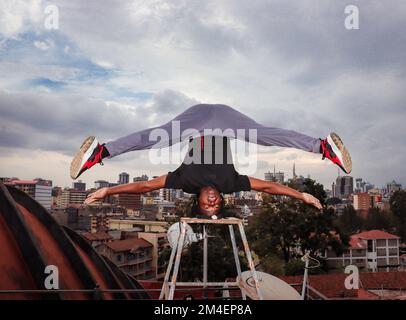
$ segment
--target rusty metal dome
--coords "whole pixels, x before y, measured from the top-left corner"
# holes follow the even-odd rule
[[[150,298],[141,285],[130,275],[123,272],[107,258],[98,254],[90,244],[80,235],[69,228],[60,226],[45,208],[25,193],[13,187],[0,184],[0,299],[144,299]],[[51,265],[57,266],[59,273],[59,290],[45,289],[45,279],[49,275],[45,273],[45,268]]]

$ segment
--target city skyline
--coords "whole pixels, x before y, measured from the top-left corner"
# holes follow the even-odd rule
[[[122,176],[128,176],[128,183],[152,179],[154,176],[147,173],[146,171],[139,174],[131,175],[130,173],[122,171],[117,176],[119,180],[112,180],[100,178],[93,181],[87,181],[83,178],[72,181],[70,185],[62,185],[55,183],[52,178],[36,177],[21,178],[16,176],[0,176],[0,178],[7,178],[30,181],[37,179],[41,179],[45,181],[52,181],[52,187],[58,186],[64,189],[82,189],[80,188],[75,188],[75,185],[85,185],[87,190],[100,188],[103,186],[98,186],[104,183],[111,185],[109,186],[126,183],[123,181],[119,182]],[[365,192],[361,190],[366,186],[370,188],[385,189],[391,184],[396,183],[402,187],[404,186],[395,179],[389,180],[383,185],[377,185],[361,177],[355,177],[350,174],[343,174],[339,173],[335,179],[333,179],[329,185],[323,185],[324,189],[333,192],[333,188],[340,177],[350,177],[352,181],[352,190],[360,192]],[[285,183],[294,178],[295,177],[300,177],[309,178],[314,180],[314,178],[309,175],[297,174],[293,168],[291,175],[279,170],[274,172],[270,170],[263,172],[262,175],[266,181],[270,181],[274,180],[279,183]],[[357,180],[363,183],[361,187],[357,184]],[[319,181],[315,180],[317,183],[321,183]]]

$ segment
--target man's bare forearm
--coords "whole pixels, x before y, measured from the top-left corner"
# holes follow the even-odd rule
[[[108,188],[101,188],[90,194],[89,194],[84,203],[86,204],[90,204],[96,201],[101,200],[110,195],[125,193],[139,194],[148,192],[162,188],[165,186],[166,179],[166,175],[161,176],[149,181],[142,181],[121,185],[116,186]]]
[[[302,193],[287,186],[272,182],[266,181],[260,179],[249,177],[249,180],[251,185],[251,189],[258,191],[265,192],[274,195],[283,195],[292,197],[302,201],[308,204],[312,205],[318,209],[322,209],[322,206],[319,200],[312,195],[307,193]]]
[[[141,182],[137,182],[110,187],[107,190],[107,194],[110,195],[125,193],[131,193],[138,194],[148,192],[145,181],[139,181]]]
[[[274,195],[282,195],[289,196],[295,198],[299,200],[303,200],[304,198],[302,193],[294,189],[281,184],[262,180],[250,177],[249,178],[251,184],[251,188],[254,190],[268,193]]]
[[[301,200],[303,200],[303,196],[301,192],[299,192],[296,190],[286,186],[279,184],[270,182],[270,184],[274,184],[266,188],[265,188],[264,192],[275,195],[283,195],[292,197]]]

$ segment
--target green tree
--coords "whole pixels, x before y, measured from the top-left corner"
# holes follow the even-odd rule
[[[396,221],[396,225],[397,233],[402,239],[404,241],[406,241],[406,191],[404,190],[400,190],[402,191],[397,191],[391,196],[390,201],[390,209],[394,216]]]
[[[352,205],[347,205],[344,209],[342,214],[336,219],[335,224],[341,232],[345,234],[346,235],[351,235],[358,232],[362,229],[363,225],[363,221],[361,217],[358,215],[356,211]]]
[[[302,181],[303,180],[291,180],[288,184],[288,186],[294,189],[311,194],[320,200],[321,204],[324,205],[326,204],[326,193],[322,184],[317,183],[314,179],[307,178]]]
[[[388,231],[390,231],[391,227],[391,218],[389,213],[381,210],[382,209],[376,208],[371,208],[368,210],[368,214],[365,220],[364,225],[364,229],[367,230],[382,229]]]
[[[291,259],[285,266],[285,275],[292,275],[290,276],[299,275],[303,275],[305,266],[305,264],[301,259],[295,258],[296,259]]]
[[[326,200],[326,204],[329,205],[334,205],[341,204],[342,202],[342,200],[336,197],[332,197],[334,198],[330,198]]]
[[[336,242],[337,234],[331,232],[333,229],[333,222],[335,218],[335,212],[331,209],[325,209],[321,212],[313,207],[290,198],[282,197],[278,197],[279,201],[272,200],[268,202],[269,198],[264,196],[263,211],[252,218],[248,231],[249,238],[253,242],[250,244],[260,257],[264,257],[271,252],[281,254],[286,264],[294,254],[291,249],[299,248],[303,251],[308,250],[314,254],[322,252],[331,245],[332,242]],[[311,179],[306,179],[304,183],[300,185],[300,190],[315,195],[324,204],[326,195],[322,186]],[[291,187],[299,188],[295,183],[291,183]],[[340,247],[336,243],[336,247]]]
[[[275,204],[267,207],[260,213],[252,218],[251,222],[248,229],[248,236],[251,241],[251,246],[256,253],[261,257],[265,257],[268,253],[273,252],[281,254],[286,262],[289,261],[291,248],[295,244],[298,239],[296,233],[296,229],[297,225],[295,223],[300,217],[298,213],[287,206],[283,206]]]
[[[260,262],[261,263],[257,266],[257,270],[267,273],[272,273],[272,275],[276,276],[285,274],[285,263],[283,259],[278,255],[274,253],[270,253],[265,256],[261,257]]]

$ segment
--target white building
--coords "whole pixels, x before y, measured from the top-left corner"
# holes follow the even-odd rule
[[[36,184],[35,191],[34,199],[38,202],[49,211],[51,209],[52,199],[52,187],[38,184]]]
[[[13,180],[7,183],[12,185],[26,193],[38,202],[45,208],[50,211],[52,203],[52,182],[48,180],[39,179],[37,180]]]
[[[400,245],[398,236],[379,230],[371,230],[352,235],[350,241],[350,248],[342,255],[337,257],[332,251],[327,251],[327,260],[329,265],[343,265],[341,266],[354,265],[374,272],[381,271],[391,271],[398,270],[400,266],[399,247]]]
[[[402,189],[402,185],[397,183],[394,179],[393,181],[387,184],[387,188],[386,190],[388,194],[392,194],[397,191],[400,191]]]

